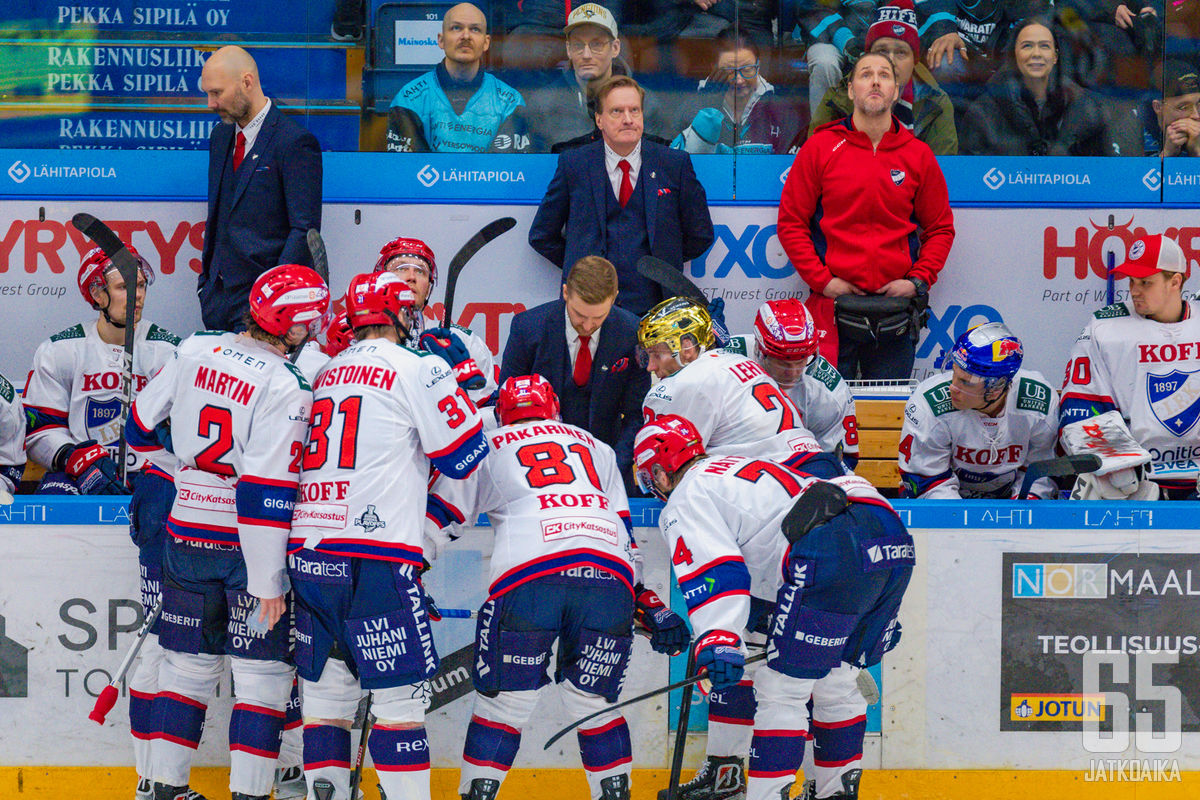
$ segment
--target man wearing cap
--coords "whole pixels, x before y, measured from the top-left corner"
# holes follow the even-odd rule
[[[1163,98],[1150,103],[1154,115],[1145,115],[1144,133],[1145,155],[1160,156],[1200,156],[1200,78],[1195,67],[1186,62],[1174,60],[1166,62],[1163,67]]]
[[[1105,461],[1088,497],[1152,499],[1158,494],[1172,500],[1194,496],[1200,469],[1200,319],[1200,306],[1182,297],[1190,262],[1178,244],[1162,235],[1148,235],[1132,243],[1126,260],[1113,274],[1129,279],[1129,299],[1097,310],[1076,341],[1067,366],[1060,413],[1060,434],[1065,452],[1097,452]],[[1140,446],[1149,456],[1131,457]],[[1113,447],[1092,446],[1109,442]],[[1113,452],[1122,460],[1111,461]]]
[[[886,55],[894,62],[900,96],[893,109],[894,117],[918,139],[926,143],[936,155],[953,155],[959,152],[953,106],[948,95],[938,85],[931,72],[920,60],[921,51],[916,13],[910,0],[896,0],[879,7],[865,38],[866,52]],[[828,122],[844,118],[853,113],[853,105],[848,96],[846,81],[838,86],[830,88],[814,111],[809,133]]]
[[[405,85],[395,96],[390,106],[386,148],[391,152],[511,153],[528,151],[529,143],[523,115],[524,101],[519,92],[483,69],[483,58],[490,46],[491,38],[487,32],[487,18],[480,9],[469,3],[459,3],[446,11],[437,43],[446,56],[435,68]]]
[[[696,258],[710,247],[715,237],[704,188],[696,178],[689,155],[644,138],[643,111],[644,90],[631,77],[617,75],[597,85],[595,122],[601,133],[601,140],[564,151],[530,228],[529,244],[559,269],[572,267],[582,257],[595,254],[607,258],[617,268],[619,291],[616,304],[639,316],[664,298],[661,287],[638,274],[636,264],[643,255],[653,255],[682,270],[684,262]]]
[[[620,57],[622,47],[615,18],[607,8],[595,3],[587,3],[572,9],[564,29],[567,62],[547,85],[527,92],[527,116],[533,152],[553,152],[556,144],[592,134],[596,129],[594,119],[595,113],[589,95],[594,87],[613,75],[630,75],[629,67]]]

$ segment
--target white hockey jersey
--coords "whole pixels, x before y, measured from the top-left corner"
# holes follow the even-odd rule
[[[640,581],[641,558],[633,538],[627,498],[613,449],[582,429],[557,421],[527,420],[490,431],[491,453],[480,468],[466,480],[456,481],[439,476],[431,486],[427,515],[432,527],[441,528],[474,520],[479,513],[487,513],[495,535],[490,574],[489,600],[541,575],[578,570],[582,575],[594,570],[612,575],[631,589]]]
[[[25,449],[26,417],[21,398],[12,383],[0,374],[0,486],[10,493],[14,492],[23,475],[26,459]]]
[[[692,422],[700,434],[709,455],[742,455],[770,459],[797,466],[822,449],[801,421],[801,415],[795,404],[753,359],[720,350],[704,352],[695,360],[651,388],[644,401],[644,422],[665,414],[677,414]]]
[[[323,367],[316,380],[312,420],[304,453],[298,501],[293,515],[290,551],[303,547],[330,554],[401,562],[422,568],[422,529],[431,464],[449,478],[460,479],[472,473],[489,452],[478,412],[454,378],[451,368],[438,356],[412,350],[381,338],[353,344]]]
[[[168,533],[180,539],[241,547],[247,568],[249,594],[265,598],[277,597],[285,592],[285,554],[312,401],[312,388],[299,369],[270,347],[244,334],[202,331],[181,343],[174,357],[147,385],[134,403],[129,444],[157,464],[165,451],[153,435],[156,424],[170,419],[174,454],[180,464],[175,475],[176,498],[167,522]]]
[[[975,410],[955,410],[950,400],[951,371],[932,376],[918,385],[907,403],[899,447],[899,462],[904,496],[925,499],[951,499],[985,497],[1009,499],[1018,490],[1028,464],[1055,457],[1059,403],[1058,395],[1039,372],[1022,369],[1012,378],[1003,413],[993,419]],[[1052,481],[1042,478],[1031,486],[1034,496],[1052,500],[1057,489]]]
[[[1130,303],[1119,303],[1097,310],[1072,347],[1063,386],[1060,426],[1116,409],[1126,421],[1133,437],[1151,454],[1151,476],[1155,481],[1194,483],[1200,472],[1200,359],[1200,304],[1189,300],[1185,302],[1186,318],[1176,323],[1161,323],[1138,316]]]
[[[24,395],[24,405],[30,420],[26,442],[29,458],[51,470],[54,456],[65,444],[76,444],[91,439],[107,446],[113,459],[118,457],[122,414],[122,367],[124,347],[103,342],[97,330],[97,320],[92,320],[61,331],[40,344],[35,352]],[[134,397],[153,375],[170,360],[180,340],[173,333],[143,319],[135,328],[133,371]],[[144,467],[144,460],[130,449],[127,456],[129,471]]]
[[[783,559],[789,545],[781,531],[781,522],[803,489],[818,479],[801,477],[776,462],[729,456],[706,459],[690,469],[671,494],[658,522],[666,540],[673,568],[697,636],[712,630],[740,632],[747,626],[751,595],[774,604],[783,580]],[[891,507],[864,478],[845,476],[831,480],[846,491],[852,501]]]
[[[491,396],[498,388],[497,382],[498,370],[494,362],[494,355],[484,340],[470,329],[455,324],[451,326],[454,332],[461,338],[469,353],[486,379],[486,384],[482,389],[466,390],[473,403],[479,404]]]
[[[834,366],[820,355],[816,355],[798,382],[786,392],[799,410],[804,427],[810,431],[824,452],[833,453],[840,444],[842,455],[852,463],[857,460],[859,452],[859,439],[854,398],[848,384]],[[726,351],[753,358],[753,336],[744,334],[732,337]]]

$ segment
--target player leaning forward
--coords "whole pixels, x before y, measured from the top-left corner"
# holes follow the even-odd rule
[[[571,717],[598,713],[617,700],[629,661],[634,618],[651,633],[651,645],[660,652],[677,653],[690,642],[686,623],[641,584],[641,558],[632,534],[627,497],[613,450],[580,428],[559,421],[559,402],[547,380],[537,375],[508,378],[499,391],[497,407],[501,427],[490,433],[492,453],[481,469],[464,482],[437,477],[430,489],[429,518],[439,528],[488,512],[495,534],[488,598],[479,614],[474,675],[475,704],[464,747],[459,791],[465,800],[494,800],[520,746],[521,731],[535,709],[539,689],[547,683],[552,650],[557,639],[556,681],[561,685],[561,699]],[[579,749],[593,800],[629,800],[631,752],[629,728],[619,711],[599,716],[578,732]]]
[[[442,358],[403,347],[413,323],[414,299],[406,283],[388,271],[354,277],[346,296],[347,317],[357,341],[330,361],[316,378],[312,420],[304,453],[298,501],[292,521],[289,570],[296,599],[296,666],[302,682],[306,776],[319,797],[323,781],[332,786],[335,800],[349,798],[351,727],[363,688],[371,692],[375,724],[368,741],[383,793],[393,800],[430,798],[428,742],[424,725],[426,680],[435,674],[439,664],[419,576],[423,566],[422,523],[431,464],[443,475],[456,480],[471,475],[489,452],[478,413]]]
[[[1074,344],[1067,367],[1060,411],[1060,433],[1063,449],[1070,454],[1089,452],[1102,456],[1102,466],[1095,474],[1080,476],[1071,497],[1078,499],[1194,499],[1200,472],[1200,390],[1197,386],[1200,363],[1200,305],[1183,297],[1183,286],[1189,271],[1188,260],[1179,245],[1163,235],[1150,235],[1133,242],[1126,262],[1114,270],[1114,275],[1128,278],[1130,299],[1097,310]]]
[[[299,474],[298,455],[305,441],[312,400],[310,384],[285,356],[308,336],[317,334],[328,307],[328,287],[309,267],[285,265],[266,271],[252,286],[249,300],[251,321],[245,334],[206,332],[190,336],[135,400],[128,433],[131,446],[157,464],[171,461],[153,429],[169,420],[177,463],[175,499],[168,520],[159,639],[166,652],[152,709],[154,730],[162,732],[151,742],[150,765],[155,800],[173,800],[186,796],[191,764],[200,737],[206,710],[222,672],[225,654],[230,656],[236,695],[230,723],[230,787],[234,800],[262,800],[270,794],[294,674],[289,660],[289,622],[285,554]]]
[[[644,426],[637,436],[634,455],[639,485],[667,501],[659,520],[696,635],[696,666],[705,669],[716,691],[737,684],[744,673],[745,647],[739,634],[747,625],[752,598],[774,604],[765,664],[753,682],[757,701],[748,774],[747,800],[785,800],[802,760],[810,696],[817,707],[835,700],[843,716],[856,722],[844,727],[845,749],[855,757],[816,769],[815,797],[857,798],[866,704],[855,683],[856,668],[875,665],[899,640],[898,610],[915,562],[914,542],[893,510],[870,484],[854,475],[825,480],[800,476],[776,462],[737,456],[707,456],[697,429],[684,418],[667,414]]]

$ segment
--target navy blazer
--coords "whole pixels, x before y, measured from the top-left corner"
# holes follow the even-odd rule
[[[203,303],[205,285],[213,275],[220,275],[224,286],[247,289],[263,271],[283,263],[312,264],[306,241],[306,230],[320,227],[322,196],[322,157],[316,137],[280,111],[274,100],[261,128],[237,175],[233,201],[227,218],[217,220],[222,173],[231,168],[236,126],[231,123],[216,124],[210,136],[208,183],[208,213],[202,255],[202,269],[198,282]]]
[[[637,365],[635,353],[638,318],[615,305],[601,328],[589,381],[592,387],[589,418],[585,420],[563,420],[587,430],[614,449],[627,486],[631,484],[630,467],[632,463],[634,438],[641,425],[643,401],[650,388],[649,373]],[[574,380],[567,346],[565,301],[559,299],[516,314],[512,322],[500,369],[499,383],[510,377],[537,373],[542,375],[559,393],[567,381]]]
[[[603,140],[561,152],[556,170],[529,230],[530,246],[565,272],[581,258],[590,255],[608,256],[605,222],[607,215],[607,194],[614,193],[604,164],[604,144]],[[714,243],[714,233],[705,191],[695,175],[689,155],[685,151],[674,150],[643,138],[641,146],[642,162],[638,179],[639,186],[645,185],[645,222],[652,254],[681,269],[684,263],[701,255]],[[627,299],[640,298],[647,309],[662,299],[661,289],[636,273],[636,264],[617,264],[623,306],[635,308],[642,303],[628,303]]]

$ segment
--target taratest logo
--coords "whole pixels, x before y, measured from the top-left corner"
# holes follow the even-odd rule
[[[438,182],[440,178],[438,171],[430,164],[425,164],[417,174],[417,178],[420,183],[428,189]]]
[[[983,175],[982,179],[986,186],[993,191],[999,189],[1006,183],[1006,179],[1001,170],[997,167],[992,167],[988,172]]]
[[[30,177],[32,171],[28,165],[21,160],[17,160],[9,167],[8,172],[11,179],[18,184],[22,183]]]

